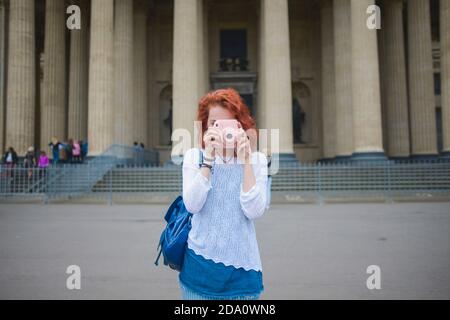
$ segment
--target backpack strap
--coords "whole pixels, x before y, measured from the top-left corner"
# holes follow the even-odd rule
[[[157,249],[158,250],[159,250],[158,256],[157,257],[154,263],[157,267],[159,259],[162,253],[162,243],[164,238],[165,230],[164,230],[160,237],[159,243]]]
[[[162,252],[162,248],[160,248],[158,255],[154,263],[157,267],[158,266],[158,262]]]
[[[200,147],[199,149],[199,167],[200,169],[202,162],[203,164],[203,153]]]

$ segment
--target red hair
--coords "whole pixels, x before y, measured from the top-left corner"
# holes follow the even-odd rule
[[[244,131],[251,129],[253,129],[256,134],[257,131],[255,120],[251,117],[249,109],[240,95],[235,89],[229,88],[221,89],[209,92],[202,97],[199,102],[197,117],[197,121],[201,121],[202,125],[202,134],[200,138],[200,141],[203,148],[205,147],[202,137],[208,128],[208,122],[209,112],[212,107],[218,105],[228,110],[232,114],[234,118],[240,122]],[[253,138],[251,134],[250,138],[251,140],[256,139],[256,135]]]

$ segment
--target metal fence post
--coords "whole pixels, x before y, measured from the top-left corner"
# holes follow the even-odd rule
[[[388,203],[393,203],[391,188],[391,164],[389,160],[386,163],[385,167],[387,167],[387,178],[386,185],[387,183],[386,197],[385,201]]]
[[[109,192],[108,201],[108,205],[112,206],[113,202],[112,195],[112,168],[108,173],[108,186]]]
[[[49,166],[45,169],[43,169],[42,174],[42,180],[41,185],[43,186],[43,190],[42,188],[44,194],[43,198],[43,202],[44,204],[48,204],[49,202],[49,191],[50,186],[48,184],[49,176],[51,176],[51,173],[53,169],[53,167]]]
[[[317,195],[318,199],[318,203],[319,205],[323,205],[324,201],[323,202],[322,187],[322,183],[321,170],[322,164],[319,162],[317,165],[317,180],[318,178],[317,185],[317,190],[318,194]]]

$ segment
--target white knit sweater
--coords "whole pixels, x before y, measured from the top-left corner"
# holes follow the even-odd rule
[[[264,154],[260,152],[252,153],[252,165],[257,183],[247,192],[242,192],[243,170],[242,165],[236,157],[232,164],[226,164],[217,156],[210,179],[208,179],[202,175],[198,166],[199,160],[199,150],[194,148],[188,150],[184,156],[183,163],[183,199],[187,210],[193,213],[192,226],[188,239],[188,246],[198,254],[217,263],[221,262],[226,265],[231,265],[237,268],[241,267],[248,271],[252,269],[258,271],[262,270],[259,252],[254,225],[252,220],[263,215],[266,209],[267,171],[267,160]]]

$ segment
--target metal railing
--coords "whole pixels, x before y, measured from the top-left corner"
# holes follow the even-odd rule
[[[111,158],[115,158],[116,162],[121,165],[134,166],[154,166],[159,164],[159,155],[157,151],[153,149],[144,149],[126,146],[117,144],[113,144],[104,152],[99,156],[97,156],[90,161],[90,163],[102,163],[109,162]]]
[[[272,191],[289,192],[296,192],[305,196],[315,197],[320,202],[327,198],[339,197],[344,198],[353,198],[376,197],[391,201],[395,198],[407,196],[411,197],[420,196],[450,196],[450,161],[406,161],[402,162],[388,161],[378,162],[355,162],[341,163],[309,164],[305,165],[289,164],[281,168],[273,178]]]
[[[28,168],[21,166],[14,167],[0,166],[0,198],[17,197],[41,197],[45,203],[52,199],[65,198],[71,198],[89,194],[97,183],[103,179],[105,175],[113,169],[119,166],[154,166],[159,164],[158,152],[152,150],[136,149],[132,147],[117,145],[112,145],[103,153],[80,164],[60,164],[48,166],[47,168],[38,168],[34,167]]]
[[[134,166],[129,153],[122,152],[123,157],[116,151],[125,149],[119,147],[118,150],[111,149],[103,155],[83,164],[51,166],[46,169],[18,167],[14,168],[0,167],[0,198],[37,197],[46,202],[53,199],[85,196],[106,199],[110,204],[115,196],[123,197],[159,193],[181,193],[182,175],[181,166]],[[335,197],[360,199],[366,197],[377,197],[390,201],[398,197],[437,196],[450,196],[450,161],[427,161],[401,162],[385,161],[386,162],[363,163],[295,164],[282,165],[277,173],[273,176],[272,191],[281,194],[294,194],[312,198],[319,202]]]

